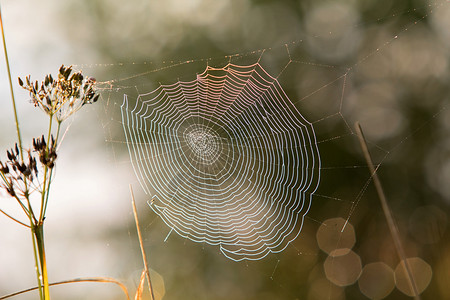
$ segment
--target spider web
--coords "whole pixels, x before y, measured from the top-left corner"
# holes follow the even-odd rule
[[[299,297],[290,284],[298,277],[304,280],[313,276],[308,261],[316,261],[319,251],[316,245],[317,228],[331,227],[330,218],[342,217],[335,224],[339,230],[328,229],[332,249],[343,248],[348,229],[353,230],[352,224],[359,225],[359,230],[366,230],[365,219],[360,219],[378,203],[369,201],[371,179],[365,164],[354,158],[360,151],[352,126],[354,121],[361,120],[369,138],[369,146],[378,170],[387,169],[406,158],[404,145],[427,125],[441,117],[447,105],[432,106],[432,116],[408,129],[378,115],[379,120],[371,124],[369,113],[387,105],[384,115],[395,111],[403,81],[385,74],[399,66],[386,66],[386,61],[397,63],[401,61],[396,45],[403,43],[417,22],[412,22],[401,30],[383,38],[351,62],[333,65],[319,60],[309,53],[307,43],[302,40],[255,51],[207,58],[193,58],[161,62],[136,62],[94,66],[121,72],[120,77],[101,83],[106,113],[114,115],[105,124],[115,163],[131,163],[143,189],[148,195],[144,198],[159,218],[148,217],[147,240],[160,248],[161,270],[170,264],[187,264],[210,253],[207,246],[233,260],[244,260],[245,267],[223,264],[221,269],[224,274],[246,273],[257,282],[264,282],[270,273],[271,286],[290,299]],[[365,81],[379,81],[384,76],[393,81],[391,85],[379,85],[365,93],[360,92]],[[327,285],[320,295],[329,299],[343,291]],[[327,266],[339,265],[341,256],[333,256],[330,249]],[[351,252],[352,244],[346,251],[359,259],[372,254]],[[361,244],[372,242],[369,236],[357,236]],[[390,103],[383,102],[384,92],[393,94]],[[322,279],[318,274],[313,286],[319,286]],[[213,265],[215,276],[226,280],[226,275],[220,276]],[[171,255],[164,259],[163,251],[170,251]],[[258,272],[264,274],[261,279],[254,278]],[[290,116],[293,122],[286,122],[285,116]],[[237,276],[236,284],[246,276]],[[293,168],[307,162],[301,169]],[[232,180],[226,181],[223,173]],[[414,76],[422,75],[418,70]]]
[[[130,71],[130,76],[102,83],[109,96],[105,97],[107,111],[120,112],[120,116],[113,116],[104,128],[120,125],[122,136],[117,129],[109,132],[114,156],[121,145],[126,146],[128,158],[115,157],[115,161],[131,162],[135,173],[152,209],[168,227],[162,240],[166,241],[175,233],[194,242],[209,244],[219,248],[222,254],[235,261],[260,259],[271,253],[279,253],[300,236],[306,218],[319,225],[323,216],[308,214],[314,201],[320,206],[332,207],[331,211],[340,211],[340,215],[350,216],[358,199],[358,191],[350,197],[329,192],[329,185],[343,175],[335,171],[351,169],[358,175],[364,165],[337,166],[330,150],[338,140],[343,145],[353,142],[353,132],[343,113],[343,101],[349,69],[319,63],[306,57],[303,42],[299,41],[271,48],[213,58],[164,62],[160,65],[141,63],[143,67],[151,66],[151,70],[142,72]],[[318,184],[323,172],[325,176],[322,190]],[[293,247],[300,253],[309,251],[297,245]],[[356,184],[361,186],[368,180],[366,176]],[[118,93],[123,95],[123,102],[116,99]]]
[[[258,63],[247,66],[228,64],[222,68],[209,67],[193,81],[179,81],[171,85],[163,85],[149,93],[139,95],[135,104],[130,105],[126,95],[121,109],[125,135],[134,169],[144,190],[151,195],[150,206],[173,231],[196,242],[205,242],[212,245],[218,245],[223,254],[233,260],[257,260],[272,252],[281,252],[300,233],[304,217],[309,210],[313,193],[317,189],[320,176],[320,157],[313,126],[298,111],[289,99],[276,79],[270,76]]]

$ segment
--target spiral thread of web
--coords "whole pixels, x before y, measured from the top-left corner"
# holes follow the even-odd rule
[[[233,260],[259,260],[268,254],[283,251],[299,234],[303,225],[304,217],[310,208],[312,197],[320,182],[320,157],[313,126],[300,114],[284,92],[278,81],[267,73],[259,63],[247,66],[229,64],[222,68],[209,67],[194,80],[186,82],[180,81],[170,85],[161,85],[152,92],[140,95],[134,104],[125,96],[121,109],[123,125],[130,156],[135,172],[145,192],[151,195],[150,207],[176,233],[193,241],[217,245],[225,256]]]

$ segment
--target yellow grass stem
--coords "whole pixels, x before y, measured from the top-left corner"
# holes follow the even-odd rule
[[[14,115],[17,135],[21,160],[23,163],[23,153],[22,140],[20,128],[19,121],[13,87],[11,74],[8,54],[7,50],[6,41],[1,10],[0,6],[0,24],[2,36],[4,55],[5,53],[5,59],[7,70],[9,84]],[[40,277],[38,256],[36,252],[36,241],[34,236],[34,232],[32,232],[33,250],[35,259],[36,273],[38,284],[40,299],[44,299],[41,283]],[[28,209],[29,213],[27,214],[30,220],[30,226],[29,227],[33,229],[33,212],[31,208],[31,205],[27,197],[28,203]],[[24,182],[25,186],[27,186],[27,182],[25,177]]]
[[[16,128],[18,139],[20,153],[22,161],[23,161],[22,139],[20,129],[18,116],[16,106],[12,81],[9,62],[8,54],[6,45],[6,41],[4,32],[3,21],[1,13],[1,6],[0,8],[0,25],[2,34],[3,46],[5,57],[5,59],[7,70],[11,95],[12,102],[15,120]]]
[[[39,259],[40,263],[42,280],[41,281],[43,285],[43,291],[44,299],[46,300],[50,300],[49,286],[47,268],[45,250],[44,244],[44,240],[43,223],[40,223],[36,226],[34,226],[33,230],[36,241],[37,246],[39,255]]]
[[[80,278],[52,283],[49,284],[49,286],[54,286],[72,283],[92,282],[105,283],[112,283],[118,285],[122,290],[126,296],[128,300],[130,300],[129,294],[127,288],[122,283],[115,279],[106,277],[95,277],[91,278]],[[29,292],[36,290],[39,287],[35,287],[13,293],[0,297],[0,300],[3,300]]]
[[[141,249],[144,266],[145,273],[146,275],[150,293],[151,297],[151,300],[152,300],[156,299],[154,297],[153,288],[151,283],[149,270],[145,251],[144,249],[142,237],[139,224],[135,202],[134,194],[133,191],[131,183],[130,186],[129,184],[132,201],[133,211],[137,230],[139,241],[140,247]]]
[[[362,129],[359,122],[356,122],[355,125],[356,132],[359,139],[362,150],[372,178],[387,222],[391,235],[393,239],[396,250],[400,260],[404,261],[406,271],[409,285],[414,295],[414,299],[420,300],[420,295],[419,295],[417,286],[413,276],[411,268],[406,258],[406,255],[402,244],[400,238],[400,236],[385,195],[380,181],[377,173],[377,169],[375,169]]]

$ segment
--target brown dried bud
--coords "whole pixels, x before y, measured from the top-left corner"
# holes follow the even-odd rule
[[[3,165],[2,161],[1,163],[0,161],[0,172],[2,172],[4,174],[8,174],[9,172],[9,167],[7,165]]]
[[[6,187],[7,192],[13,197],[15,197],[16,194],[13,187],[12,181],[11,181],[9,186]]]
[[[7,155],[8,159],[12,161],[12,159],[13,161],[15,157],[13,155],[8,149],[7,151]]]

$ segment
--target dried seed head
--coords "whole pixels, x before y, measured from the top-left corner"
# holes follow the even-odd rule
[[[17,144],[14,147],[7,151],[8,160],[5,162],[0,161],[0,172],[2,175],[3,180],[0,180],[0,187],[7,191],[10,196],[17,197],[27,197],[32,192],[40,189],[41,182],[37,179],[39,174],[38,169],[38,163],[36,157],[38,157],[42,167],[51,169],[54,168],[57,156],[56,151],[56,141],[53,135],[50,138],[50,144],[46,143],[44,136],[39,137],[41,138],[33,138],[32,142],[33,148],[25,151],[28,156],[26,160],[19,159],[19,148]]]
[[[12,180],[11,180],[9,184],[9,185],[6,186],[6,189],[9,194],[13,197],[17,196],[16,195],[13,185]]]
[[[7,151],[7,155],[8,159],[12,161],[15,157],[13,155],[8,149]]]
[[[8,174],[9,172],[9,168],[8,166],[3,164],[4,163],[0,161],[0,172],[4,174]]]
[[[30,93],[31,99],[35,106],[39,107],[51,117],[55,116],[58,121],[61,122],[80,109],[83,105],[96,102],[98,98],[94,89],[95,82],[95,78],[85,78],[81,71],[77,72],[72,72],[72,66],[67,67],[63,65],[59,68],[59,72],[56,81],[49,73],[39,87],[38,82],[31,83],[29,75],[26,78],[26,85],[19,77],[19,85]]]

